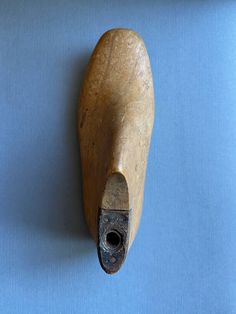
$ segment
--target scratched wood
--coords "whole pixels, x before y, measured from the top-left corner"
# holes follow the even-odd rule
[[[97,43],[88,65],[82,88],[79,106],[79,121],[78,126],[80,145],[83,185],[83,196],[85,215],[89,229],[93,237],[97,242],[97,227],[98,208],[117,209],[131,209],[130,246],[135,237],[141,216],[147,159],[154,116],[154,102],[152,74],[148,55],[143,41],[138,34],[131,30],[125,29],[112,29],[104,34]]]

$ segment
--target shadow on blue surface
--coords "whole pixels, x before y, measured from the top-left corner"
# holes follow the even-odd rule
[[[60,100],[58,108],[55,106],[49,110],[64,110],[64,114],[50,111],[52,125],[46,115],[38,124],[33,126],[32,133],[32,138],[26,137],[21,145],[17,147],[17,154],[12,160],[8,174],[8,178],[12,183],[14,179],[14,185],[11,184],[11,195],[14,202],[5,217],[16,232],[20,232],[19,239],[23,233],[26,237],[26,241],[31,241],[30,250],[22,248],[30,258],[27,267],[31,265],[34,269],[49,264],[57,263],[62,259],[75,258],[79,264],[78,257],[95,250],[95,246],[89,235],[83,214],[82,195],[82,188],[78,138],[77,133],[77,113],[80,89],[85,69],[90,53],[87,53],[66,65],[68,80],[62,78],[67,90],[64,105]],[[40,122],[44,124],[42,128],[38,126]],[[58,133],[59,125],[61,125],[61,129]],[[50,106],[50,100],[47,105]]]

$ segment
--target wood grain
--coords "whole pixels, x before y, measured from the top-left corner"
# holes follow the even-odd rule
[[[85,215],[89,229],[95,241],[97,241],[98,224],[97,220],[99,208],[132,210],[129,247],[135,237],[141,217],[146,166],[154,115],[154,102],[152,77],[149,59],[144,43],[138,34],[131,30],[125,29],[112,29],[104,34],[100,39],[95,48],[88,65],[81,93],[79,108],[79,121],[78,126],[80,146],[83,182],[83,195]]]

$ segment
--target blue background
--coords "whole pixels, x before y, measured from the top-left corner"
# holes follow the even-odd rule
[[[236,1],[63,1],[0,0],[0,312],[5,314],[24,313],[149,313],[172,314],[236,314],[236,82]],[[129,27],[139,32],[144,39],[150,56],[155,84],[156,105],[155,124],[150,152],[142,220],[138,234],[122,270],[114,276],[108,276],[102,271],[97,260],[95,245],[89,237],[83,218],[81,196],[81,182],[77,133],[77,102],[86,63],[98,39],[103,32],[113,27]]]

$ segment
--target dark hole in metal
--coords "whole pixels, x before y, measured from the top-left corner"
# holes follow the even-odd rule
[[[121,243],[121,235],[116,231],[114,230],[107,233],[106,237],[106,241],[108,246],[114,249],[114,248],[118,247]]]

